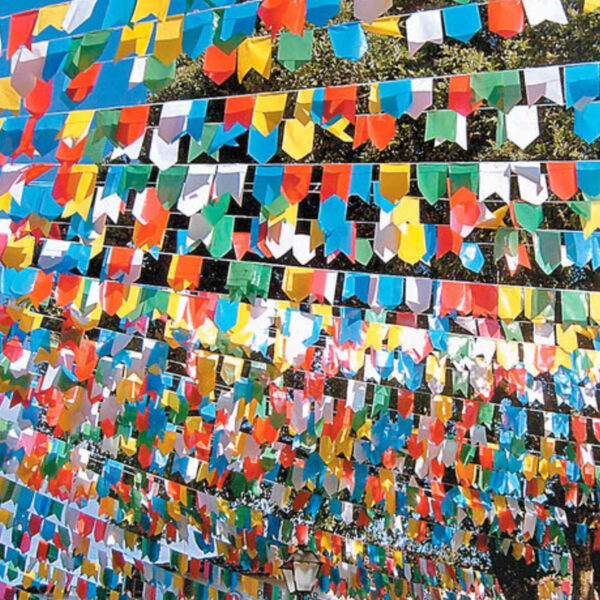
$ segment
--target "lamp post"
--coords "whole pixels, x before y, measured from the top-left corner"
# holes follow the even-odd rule
[[[302,548],[292,553],[282,568],[282,570],[287,588],[291,597],[299,600],[311,597],[319,576],[321,569],[321,562],[317,554],[311,551]]]

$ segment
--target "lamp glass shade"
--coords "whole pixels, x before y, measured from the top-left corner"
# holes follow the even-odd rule
[[[317,555],[312,552],[304,550],[299,550],[291,556],[282,568],[283,575],[290,594],[308,594],[313,590],[317,581],[321,567],[321,563]]]
[[[298,591],[308,593],[312,591],[317,581],[320,565],[313,563],[298,563],[295,568],[295,572],[296,586]]]
[[[290,567],[286,566],[282,567],[282,570],[286,585],[290,594],[294,594],[296,592],[296,588],[294,576],[294,570],[290,563]]]

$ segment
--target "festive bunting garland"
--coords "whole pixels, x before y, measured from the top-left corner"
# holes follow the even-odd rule
[[[16,14],[0,23],[10,61],[0,82],[0,108],[14,112],[0,123],[0,511],[0,598],[47,596],[122,600],[136,594],[148,599],[261,597],[286,600],[279,569],[298,544],[317,551],[324,566],[317,583],[322,594],[371,600],[411,597],[444,600],[501,597],[485,556],[493,547],[553,575],[543,592],[567,599],[571,587],[559,581],[572,570],[565,531],[568,508],[597,503],[600,450],[598,409],[600,293],[570,287],[510,285],[481,271],[503,258],[512,276],[535,260],[544,278],[560,267],[598,267],[598,161],[435,164],[267,164],[281,150],[298,162],[312,152],[316,125],[356,148],[369,141],[383,151],[395,137],[398,118],[425,114],[425,140],[466,145],[466,117],[479,110],[497,110],[497,145],[509,139],[524,149],[539,136],[538,106],[574,108],[575,133],[590,144],[599,136],[600,65],[588,63],[148,104],[146,90],[159,91],[174,78],[176,57],[191,43],[195,59],[206,48],[205,70],[220,79],[222,56],[238,56],[239,74],[270,64],[271,38],[254,38],[257,14],[279,40],[304,34],[304,13],[318,12],[325,24],[339,10],[339,1],[190,2],[178,13],[169,0],[126,0],[108,5],[109,29],[91,32],[99,1],[77,0]],[[467,4],[407,15],[407,40],[411,51],[446,34],[466,42],[477,31],[480,6]],[[392,2],[355,2],[356,21],[328,27],[336,54],[360,59],[366,30],[397,33],[398,17],[382,17]],[[491,28],[505,38],[544,17],[564,21],[561,1],[493,0],[486,4]],[[247,152],[259,165],[192,164],[201,155],[213,158],[248,134]],[[423,276],[443,258],[472,271],[452,281]],[[600,548],[598,523],[583,521],[576,525],[575,542]],[[561,230],[542,227],[564,205],[582,220]],[[450,84],[447,109],[433,103],[436,80]],[[43,24],[64,30],[67,36],[33,41]],[[306,59],[298,47],[282,61],[293,69]],[[369,91],[369,112],[358,115],[362,88]],[[207,122],[208,108],[223,109],[223,122]],[[151,57],[147,41],[157,27]]]
[[[408,113],[414,120],[426,111],[427,117],[425,139],[438,145],[444,141],[454,141],[466,149],[466,116],[477,110],[498,109],[496,142],[501,146],[508,138],[524,149],[539,136],[538,107],[556,107],[564,103],[559,66],[523,70],[528,87],[528,106],[517,105],[522,97],[520,70],[449,76],[451,85],[449,109],[429,110],[433,103],[433,78],[393,81],[371,84],[370,114],[356,114],[358,85],[302,90],[297,93],[294,119],[284,118],[289,91],[227,98],[224,123],[206,123],[206,112],[210,99],[166,103],[157,129],[149,124],[150,105],[135,103],[136,94],[132,95],[134,105],[68,112],[49,112],[51,98],[32,109],[32,119],[21,117],[6,119],[0,131],[0,153],[15,158],[23,154],[32,158],[37,152],[45,159],[53,155],[61,162],[77,162],[86,157],[96,162],[127,155],[132,161],[139,158],[147,131],[151,131],[150,160],[163,171],[178,163],[180,141],[183,136],[189,136],[188,158],[192,160],[202,154],[218,158],[218,151],[225,145],[236,145],[238,136],[248,133],[248,154],[260,163],[269,162],[278,151],[281,123],[284,127],[281,149],[295,160],[300,160],[312,152],[316,124],[342,141],[358,147],[370,139],[380,150],[384,150],[396,135],[396,120]],[[575,107],[574,133],[590,144],[600,135],[595,115],[600,103],[588,100],[599,96],[600,67],[597,62],[564,66],[566,108]],[[4,95],[7,104],[1,108],[19,111],[21,97],[15,93]],[[545,95],[555,104],[535,105],[536,101]],[[471,99],[473,93],[479,101],[488,100],[489,106],[481,107]],[[347,132],[349,125],[355,125],[354,136]]]
[[[135,8],[126,2],[116,9],[111,6],[104,20],[103,29],[82,31],[81,17],[91,18],[95,7],[84,7],[85,15],[77,15],[78,9],[65,4],[16,14],[11,17],[7,58],[11,59],[24,44],[38,59],[35,38],[49,27],[71,33],[76,29],[81,35],[71,38],[42,36],[44,45],[50,43],[47,52],[71,53],[73,69],[67,72],[70,78],[87,86],[97,78],[100,65],[135,54],[141,60],[148,56],[150,62],[136,67],[166,76],[172,73],[175,59],[184,52],[194,60],[204,54],[204,72],[217,83],[221,84],[237,70],[240,82],[253,69],[269,80],[271,73],[273,37],[254,37],[256,18],[261,18],[274,35],[284,26],[290,29],[279,36],[278,61],[288,69],[294,71],[311,60],[314,29],[304,29],[304,11],[310,21],[321,27],[339,11],[339,1],[326,6],[309,0],[307,5],[301,2],[270,7],[271,2],[244,2],[223,8],[192,10],[183,15],[171,14],[167,19],[164,7]],[[532,27],[546,20],[566,25],[567,17],[560,0],[544,3],[529,0],[513,3],[503,0],[492,0],[478,4],[468,4],[409,14],[381,17],[383,11],[374,3],[361,3],[356,15],[366,20],[330,25],[327,29],[334,54],[339,58],[357,61],[368,51],[366,33],[400,37],[399,19],[406,19],[406,35],[411,56],[427,41],[441,44],[446,36],[467,44],[482,27],[480,6],[487,6],[490,30],[506,40],[524,31],[525,13]],[[31,53],[20,52],[19,61],[31,60]],[[66,39],[71,39],[70,49],[63,43]],[[119,42],[112,40],[120,30]],[[212,21],[218,14],[217,25]],[[156,17],[149,21],[144,16]]]
[[[150,168],[111,166],[105,179],[104,198],[111,198],[112,207],[99,197],[92,205],[93,186],[98,173],[95,166],[60,169],[52,180],[27,187],[25,180],[32,182],[28,167],[11,168],[5,175],[7,193],[17,194],[7,211],[16,210],[21,220],[39,212],[40,198],[45,204],[40,215],[52,219],[73,212],[78,220],[69,224],[69,237],[78,236],[84,244],[43,237],[22,237],[26,227],[15,240],[6,226],[5,265],[29,266],[36,240],[43,243],[40,266],[52,264],[60,271],[58,256],[77,261],[66,269],[86,273],[90,258],[107,249],[103,271],[122,272],[128,282],[139,278],[141,254],[101,244],[106,232],[111,230],[105,215],[115,221],[131,186],[126,183],[129,177],[139,191],[134,206],[133,243],[156,256],[172,256],[169,278],[181,290],[193,284],[185,281],[186,273],[201,271],[202,259],[197,256],[186,257],[200,241],[192,231],[200,225],[205,230],[200,236],[213,256],[223,256],[232,246],[214,247],[212,239],[223,239],[218,226],[229,228],[238,259],[248,251],[278,258],[290,250],[302,264],[316,257],[314,251],[324,240],[326,256],[342,251],[352,260],[368,263],[374,252],[385,262],[396,256],[410,264],[442,257],[449,252],[457,253],[466,268],[479,272],[486,261],[480,248],[486,244],[463,241],[476,228],[495,229],[494,260],[505,256],[512,271],[520,264],[529,267],[525,246],[519,243],[519,231],[505,227],[503,219],[509,207],[491,212],[481,200],[496,192],[509,204],[513,221],[533,234],[536,263],[548,274],[562,264],[583,266],[595,259],[593,250],[599,237],[592,233],[596,227],[596,201],[568,202],[585,224],[582,232],[564,232],[539,229],[549,190],[565,199],[573,198],[579,180],[585,198],[596,197],[595,172],[599,169],[596,162],[583,163],[548,163],[548,176],[542,174],[539,163],[515,163],[521,201],[511,202],[509,165],[504,163],[458,164],[449,165],[417,164],[418,186],[429,203],[435,203],[447,184],[450,198],[450,225],[422,224],[419,212],[420,197],[411,196],[411,165],[403,164],[381,166],[380,180],[373,185],[374,197],[380,211],[379,223],[374,223],[376,236],[356,238],[356,220],[340,220],[351,194],[367,202],[371,199],[372,168],[349,165],[324,165],[319,219],[309,219],[311,235],[295,235],[298,206],[309,194],[312,166],[256,167],[252,194],[261,206],[261,220],[267,219],[267,228],[256,228],[258,216],[227,216],[231,195],[241,205],[247,166],[207,167],[181,166],[159,174],[157,187],[143,188],[150,176]],[[188,231],[174,228],[178,253],[161,252],[167,227],[168,207],[174,206],[190,220]],[[143,225],[145,210],[163,223],[147,233]],[[235,232],[234,223],[241,219],[253,222],[251,234]],[[133,257],[137,256],[137,275],[132,280]],[[566,262],[559,251],[563,237],[566,248]],[[270,269],[264,266],[265,284],[268,288]],[[287,233],[285,245],[280,245],[282,226]],[[43,164],[37,175],[45,176],[43,171],[54,168]],[[76,196],[73,202],[65,198],[73,191]],[[337,236],[337,248],[328,242]],[[499,173],[495,181],[485,175]],[[16,250],[29,256],[28,263]],[[88,221],[92,214],[98,215],[93,223]],[[48,264],[47,253],[56,257]],[[41,227],[48,234],[49,222]]]

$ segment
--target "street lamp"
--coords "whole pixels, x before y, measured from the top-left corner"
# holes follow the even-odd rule
[[[299,549],[293,553],[282,567],[284,577],[290,596],[301,599],[311,595],[319,576],[321,568],[321,562],[317,554],[311,551],[304,549]]]

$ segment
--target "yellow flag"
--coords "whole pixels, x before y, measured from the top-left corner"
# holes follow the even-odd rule
[[[435,404],[434,405],[435,416],[441,421],[445,424],[450,420],[453,414],[453,405],[452,398],[447,396],[436,396],[434,400]],[[442,363],[440,361],[440,365],[444,371],[443,377],[445,381],[445,358]],[[442,381],[441,378],[437,380]]]
[[[126,298],[124,298],[124,302],[117,312],[117,315],[121,318],[125,317],[132,312],[137,308],[140,294],[140,288],[137,286],[130,286],[127,292]]]
[[[269,228],[274,226],[281,222],[287,222],[296,227],[298,212],[298,204],[294,204],[296,205],[291,205],[284,211],[277,215],[270,215],[268,219],[268,226]]]
[[[388,333],[388,350],[391,351],[399,347],[402,343],[403,331],[403,327],[395,325],[390,325]]]
[[[27,332],[31,332],[40,328],[42,324],[43,315],[34,312],[27,309],[24,309],[18,322],[18,325],[21,330]]]
[[[331,328],[333,324],[333,308],[332,306],[317,304],[312,304],[310,310],[311,314],[318,315],[323,317],[322,328],[323,329]],[[331,336],[331,332],[329,329],[328,332]]]
[[[314,143],[315,124],[313,121],[309,121],[305,124],[295,118],[285,123],[285,127],[282,146],[282,150],[294,160],[300,160],[312,152]]]
[[[168,10],[169,8],[170,0],[138,0],[132,17],[131,21],[135,23],[149,16],[153,15],[161,21],[166,19]]]
[[[9,110],[14,113],[19,113],[21,102],[21,98],[17,91],[12,86],[10,77],[5,78],[0,78],[0,109],[5,110]]]
[[[70,6],[70,2],[48,6],[40,8],[33,32],[33,35],[36,36],[47,28],[51,26],[59,31],[63,31],[62,24],[66,14]]]
[[[75,214],[78,214],[85,219],[88,217],[95,190],[98,168],[96,165],[73,165],[71,172],[73,175],[78,174],[82,174],[78,181],[77,190],[73,199],[68,201],[63,210],[62,217],[67,218]]]
[[[310,294],[313,280],[313,270],[311,269],[298,267],[286,267],[284,275],[283,286],[283,290],[289,298],[297,302],[300,302],[307,298]]]
[[[594,320],[596,324],[600,324],[600,292],[592,292],[589,294],[590,312],[590,317]]]
[[[416,539],[418,535],[418,523],[415,519],[409,518],[408,526],[407,531],[407,536],[411,539]]]
[[[406,224],[402,226],[401,232],[400,245],[398,251],[399,258],[409,264],[415,264],[422,259],[426,252],[426,244],[425,229],[422,224]]]
[[[35,238],[28,236],[17,240],[10,240],[2,255],[2,261],[5,266],[9,268],[20,269],[30,266],[32,262],[35,245]]]
[[[103,497],[100,501],[99,511],[99,515],[102,516],[114,517],[116,512],[117,504],[116,499],[108,497]]]
[[[384,35],[398,37],[403,37],[399,29],[399,23],[400,17],[396,16],[389,16],[387,17],[383,17],[376,19],[371,23],[363,22],[361,24],[365,32],[381,35]]]
[[[320,438],[319,445],[319,455],[327,465],[334,456],[335,454],[333,443],[329,435],[324,435]]]
[[[297,94],[294,117],[304,125],[312,121],[311,112],[314,94],[314,90],[310,89],[299,90]]]
[[[176,432],[167,431],[164,435],[164,439],[158,441],[157,446],[163,455],[167,455],[172,452],[176,441]]]
[[[175,292],[171,292],[169,295],[169,300],[167,306],[167,314],[173,319],[179,319],[179,311],[182,307],[183,298]]]
[[[155,42],[154,47],[154,56],[165,65],[169,65],[183,52],[182,45],[183,28],[184,20],[183,16],[172,17],[157,25]]]
[[[587,238],[598,229],[600,229],[600,202],[592,201],[590,208],[590,220],[585,220],[582,216],[581,220],[584,227],[583,226],[584,237]]]
[[[92,242],[91,247],[91,252],[90,257],[93,258],[99,255],[104,249],[104,245],[106,234],[106,228],[102,228],[102,233]]]
[[[445,358],[438,358],[435,354],[431,354],[427,357],[426,364],[426,380],[428,383],[433,380],[440,382],[441,384],[445,383],[446,372],[445,363]]]
[[[241,43],[238,48],[238,64],[237,68],[238,80],[240,83],[248,73],[253,69],[266,79],[270,79],[272,64],[272,42],[271,37],[264,37],[260,38],[248,38]]]
[[[206,346],[210,346],[215,344],[217,339],[218,334],[218,330],[215,324],[211,320],[207,318],[202,325],[202,326],[197,329],[198,338],[202,345]]]
[[[43,562],[39,564],[38,571],[38,577],[41,579],[48,579],[49,577],[49,567],[48,563],[43,563]],[[95,574],[91,575],[95,577]]]
[[[519,560],[523,557],[525,548],[524,544],[519,543],[514,541],[513,546],[513,556],[515,560]]]
[[[68,114],[62,129],[58,137],[68,145],[72,147],[76,145],[88,134],[90,126],[95,114],[95,110],[81,110],[77,111],[73,111]]]
[[[7,212],[7,214],[10,210],[11,205],[12,201],[12,196],[10,192],[7,192],[7,193],[0,196],[0,211]],[[1,123],[0,125],[0,130],[1,128]]]
[[[499,365],[506,369],[512,369],[519,361],[519,343],[502,340],[497,340],[497,360]]]
[[[584,12],[591,12],[600,8],[600,0],[585,0],[584,5],[584,9],[583,7]]]
[[[27,589],[31,586],[34,580],[35,574],[35,570],[28,573],[26,571],[23,575],[22,586]],[[29,598],[29,594],[23,591],[21,591],[19,595],[19,600],[23,597],[24,598]],[[25,596],[20,596],[23,594]]]
[[[238,309],[238,318],[236,324],[230,331],[229,337],[232,343],[242,345],[250,345],[253,336],[253,332],[250,326],[251,316],[251,308],[249,304],[241,303]]]
[[[216,380],[216,371],[219,355],[203,353],[205,355],[199,355],[197,359],[198,390],[202,396],[210,396],[214,391]]]
[[[383,342],[387,334],[388,325],[379,323],[368,323],[364,345],[365,348],[373,347],[376,350],[380,351],[383,347]]]
[[[326,128],[326,131],[333,134],[339,139],[344,142],[349,143],[353,141],[353,137],[346,132],[346,129],[350,123],[345,117],[341,117],[334,122]]]
[[[577,329],[574,325],[570,325],[566,326],[562,324],[556,324],[556,337],[558,346],[568,353],[572,352],[578,348]]]
[[[398,227],[400,227],[403,223],[420,224],[420,201],[418,198],[408,197],[404,197],[396,207],[392,211],[392,223]]]
[[[369,113],[376,114],[381,112],[379,93],[379,88],[378,84],[373,84],[370,86],[368,104],[369,102]]]
[[[121,442],[120,445],[121,449],[127,456],[131,457],[136,453],[137,449],[137,442],[135,438],[131,437],[126,439],[123,437],[120,438]]]
[[[540,444],[540,452],[543,458],[550,459],[555,453],[556,440],[549,438],[542,438]]]
[[[514,286],[500,286],[499,290],[498,307],[498,316],[503,320],[513,320],[523,311],[523,299],[522,288]]]
[[[147,51],[154,26],[154,22],[145,22],[129,27],[125,27],[122,29],[120,41],[114,60],[118,61],[131,54],[135,54],[139,56],[145,55]]]
[[[316,220],[312,220],[310,226],[310,246],[311,252],[325,243],[325,235],[321,228]]]
[[[255,577],[250,577],[242,574],[241,579],[241,587],[246,596],[252,598],[258,598],[259,590],[259,580]]]
[[[382,164],[380,168],[380,193],[391,202],[395,203],[410,192],[411,164]]]
[[[535,455],[531,454],[526,454],[523,463],[523,473],[526,479],[529,481],[535,477],[538,471],[539,457]]]
[[[554,373],[561,367],[563,367],[568,370],[573,370],[573,365],[571,357],[574,350],[578,348],[575,332],[568,333],[562,336],[558,330],[559,326],[557,326],[557,339],[559,346],[556,350],[554,363],[549,372]],[[569,350],[565,350],[562,348],[570,348]]]
[[[244,359],[231,356],[225,356],[221,368],[221,377],[227,385],[233,385],[242,375],[244,364]]]
[[[287,98],[287,93],[273,93],[269,94],[261,94],[257,96],[252,119],[252,125],[258,130],[260,134],[266,137],[281,123],[284,114]]]

